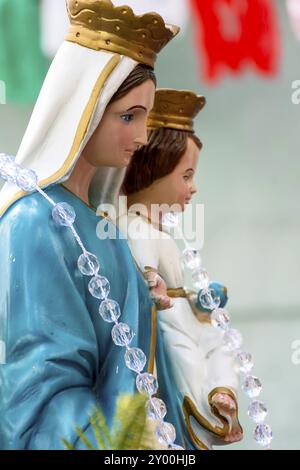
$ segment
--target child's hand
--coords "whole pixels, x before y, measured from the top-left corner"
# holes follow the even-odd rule
[[[165,283],[161,276],[155,272],[151,271],[147,271],[149,272],[144,273],[144,277],[148,283],[150,291],[150,294],[154,301],[158,309],[159,310],[163,310],[171,308],[173,306],[173,302],[171,298],[167,294],[167,288]]]
[[[213,406],[217,409],[219,413],[227,419],[229,424],[229,431],[227,435],[224,439],[227,442],[231,442],[231,443],[240,441],[243,437],[243,431],[239,423],[237,413],[237,407],[235,402],[228,394],[224,393],[216,393],[212,398]]]

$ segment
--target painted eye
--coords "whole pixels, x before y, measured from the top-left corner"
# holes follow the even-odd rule
[[[129,123],[134,119],[134,114],[125,114],[120,116],[122,117],[121,118],[124,122]]]
[[[183,177],[185,181],[188,181],[190,177],[186,175]]]

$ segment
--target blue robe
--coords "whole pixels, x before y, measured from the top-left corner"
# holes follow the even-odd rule
[[[101,407],[110,426],[114,415],[116,399],[120,393],[136,394],[135,381],[137,375],[126,367],[124,361],[125,349],[114,345],[111,336],[112,325],[103,321],[98,312],[100,300],[93,298],[87,290],[90,277],[84,276],[78,270],[77,261],[81,251],[68,227],[56,227],[51,216],[51,205],[37,192],[21,199],[11,206],[0,221],[0,257],[1,261],[0,280],[0,316],[7,317],[7,363],[0,366],[0,449],[63,449],[62,437],[68,440],[77,448],[84,448],[75,431],[75,426],[80,426],[94,444],[95,439],[89,423],[89,416],[96,405]],[[146,284],[134,263],[126,240],[99,240],[96,235],[96,224],[102,219],[79,199],[61,186],[56,185],[46,191],[55,202],[66,202],[73,206],[77,214],[75,226],[87,250],[95,254],[100,261],[100,274],[108,278],[111,286],[109,297],[119,302],[122,314],[120,321],[128,323],[136,333],[131,346],[141,347],[149,360],[152,330],[152,305]]]

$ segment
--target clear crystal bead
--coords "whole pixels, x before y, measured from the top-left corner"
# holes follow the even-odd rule
[[[170,444],[168,447],[168,450],[176,450],[174,451],[179,450],[185,450],[184,448],[178,445],[174,444]]]
[[[230,328],[225,333],[223,339],[226,349],[231,352],[235,351],[241,348],[243,341],[242,335],[241,334],[238,330]]]
[[[161,399],[152,397],[147,403],[146,408],[148,417],[153,420],[163,420],[167,412],[166,406],[164,402]]]
[[[182,259],[185,266],[189,269],[193,270],[197,268],[201,267],[201,259],[199,251],[195,249],[191,248],[187,248],[183,251],[182,255]]]
[[[9,155],[2,153],[0,153],[0,172],[1,170],[1,169],[5,164],[6,163],[8,158],[12,159],[11,158]]]
[[[11,156],[3,153],[0,153],[0,174],[1,176],[1,171],[7,163],[11,163],[14,162],[14,157]]]
[[[213,310],[219,307],[220,303],[221,302],[220,297],[214,289],[203,289],[199,296],[199,301],[203,308],[211,310]]]
[[[74,223],[76,216],[76,214],[72,206],[71,207],[68,203],[62,202],[55,205],[52,210],[52,216],[56,224],[60,226],[70,226]]]
[[[242,384],[242,388],[247,395],[251,398],[255,398],[256,397],[260,394],[262,389],[262,385],[260,381],[257,377],[249,375],[247,376],[246,376],[243,383]]]
[[[79,257],[78,262],[78,267],[80,271],[83,275],[92,276],[96,275],[99,271],[100,267],[97,257],[91,253],[87,252],[85,252]]]
[[[121,315],[121,311],[118,303],[115,301],[111,299],[107,299],[101,302],[99,309],[99,312],[104,321],[111,323],[116,322]]]
[[[131,342],[134,336],[134,333],[128,325],[124,323],[117,323],[113,328],[111,334],[112,334],[112,338],[114,343],[119,346],[124,347],[128,346]]]
[[[156,379],[152,374],[148,373],[142,373],[144,374],[139,374],[136,379],[136,384],[137,388],[140,393],[145,393],[151,396],[155,394],[157,392],[158,388],[158,384]]]
[[[255,427],[254,434],[254,439],[258,444],[262,446],[267,447],[269,446],[272,440],[273,436],[273,434],[270,426],[266,424],[259,424]]]
[[[162,222],[163,225],[170,228],[177,227],[179,223],[179,216],[177,213],[171,212],[170,213],[166,213],[163,217]]]
[[[156,428],[156,434],[158,441],[162,444],[168,445],[173,444],[176,438],[176,434],[174,426],[170,423],[164,422],[163,421],[159,423],[158,424]]]
[[[24,191],[28,192],[32,191],[36,188],[38,181],[38,177],[34,170],[26,169],[22,169],[20,168],[17,172],[16,179],[16,183],[18,187]]]
[[[243,351],[242,351],[238,353],[236,357],[236,363],[239,371],[247,374],[251,371],[254,365],[253,363],[251,354]]]
[[[208,274],[206,270],[201,268],[202,267],[197,267],[199,268],[194,269],[192,273],[192,280],[195,287],[196,288],[199,290],[203,289],[207,289],[209,285],[209,279]]]
[[[247,412],[249,417],[256,423],[262,423],[265,419],[267,415],[267,409],[264,403],[260,401],[256,400],[251,402],[248,408]]]
[[[103,300],[107,298],[109,294],[110,290],[110,284],[107,278],[104,277],[99,275],[95,275],[90,281],[88,285],[88,287],[89,291],[92,296],[101,300]]]
[[[132,370],[138,373],[142,371],[146,365],[147,359],[144,353],[141,349],[137,348],[129,348],[125,353],[125,362],[127,367]]]
[[[9,183],[15,183],[17,174],[20,168],[20,166],[14,162],[14,159],[10,156],[6,155],[5,154],[1,160],[0,177],[5,180]]]
[[[213,311],[211,315],[211,322],[214,327],[225,331],[228,330],[230,322],[230,316],[227,310],[226,310],[222,308],[218,308],[214,310]]]

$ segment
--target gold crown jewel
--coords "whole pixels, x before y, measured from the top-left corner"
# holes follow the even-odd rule
[[[194,132],[194,119],[206,104],[206,100],[204,96],[198,95],[191,91],[184,90],[160,89],[156,91],[154,107],[151,112],[148,119],[148,128],[150,129],[167,128],[186,131],[190,132]]]
[[[179,27],[172,25],[167,25],[161,16],[156,13],[148,13],[143,15],[137,16],[129,6],[114,6],[111,0],[66,0],[68,13],[71,24],[67,35],[66,40],[94,50],[106,50],[128,56],[140,63],[148,65],[153,68],[156,60],[157,55],[160,51],[179,31]]]

